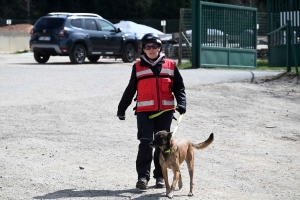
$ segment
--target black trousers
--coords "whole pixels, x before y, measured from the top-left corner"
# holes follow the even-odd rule
[[[155,168],[153,174],[153,178],[158,178],[162,177],[161,167],[159,163],[159,159],[160,149],[156,148],[154,152],[154,157],[153,154],[153,148],[148,145],[153,139],[154,134],[162,130],[170,131],[174,111],[167,111],[156,117],[152,119],[149,119],[149,116],[157,112],[147,112],[137,113],[137,126],[138,130],[137,137],[140,141],[136,162],[136,170],[138,174],[138,178],[145,177],[148,181],[150,178],[150,174],[152,158],[154,161],[154,166]]]

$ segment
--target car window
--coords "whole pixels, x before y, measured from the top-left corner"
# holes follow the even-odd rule
[[[81,19],[72,19],[71,21],[71,25],[74,27],[81,28]]]
[[[63,18],[41,18],[36,22],[35,27],[38,28],[58,28],[62,26],[63,26],[64,20]]]
[[[108,23],[104,21],[100,20],[98,20],[101,27],[102,32],[103,31],[107,31],[114,32],[115,31],[115,27]]]
[[[98,30],[96,22],[94,19],[85,19],[85,29],[90,30]]]

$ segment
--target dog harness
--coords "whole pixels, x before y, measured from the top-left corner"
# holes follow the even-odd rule
[[[157,76],[155,76],[151,69],[148,67],[141,66],[139,61],[136,64],[136,76],[138,81],[137,86],[137,102],[136,111],[138,112],[153,111],[157,111],[170,109],[174,108],[175,103],[174,102],[174,97],[172,93],[175,64],[173,61],[166,59],[164,64],[162,64],[162,68],[160,74]]]

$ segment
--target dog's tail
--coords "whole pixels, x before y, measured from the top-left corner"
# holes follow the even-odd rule
[[[213,141],[214,140],[214,136],[213,133],[211,133],[208,139],[205,141],[201,143],[197,144],[193,144],[191,145],[197,149],[201,149],[205,148],[210,145]]]

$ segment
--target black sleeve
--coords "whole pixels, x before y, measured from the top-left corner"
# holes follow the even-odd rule
[[[135,65],[133,65],[132,70],[131,76],[129,82],[127,86],[119,103],[118,108],[117,115],[124,116],[125,116],[125,112],[129,105],[130,105],[135,94],[137,89],[137,82],[136,73],[136,69]]]
[[[186,99],[185,88],[184,84],[183,79],[177,67],[175,67],[174,74],[174,79],[173,92],[177,102],[177,106],[179,106],[185,109],[186,111]]]

